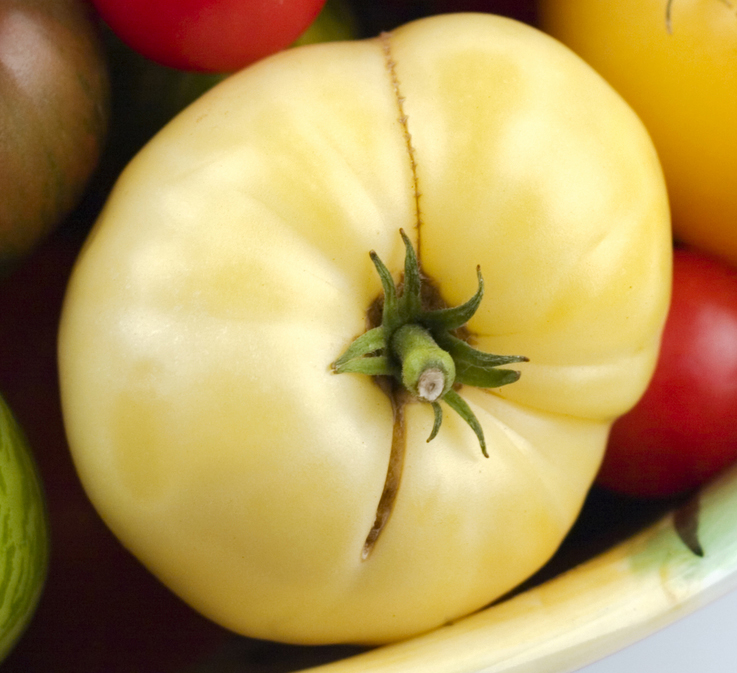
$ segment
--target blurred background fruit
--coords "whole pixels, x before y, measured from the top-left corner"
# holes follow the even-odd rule
[[[692,249],[676,249],[674,259],[673,295],[656,371],[645,394],[634,408],[614,423],[598,480],[599,484],[616,492],[638,497],[668,497],[688,493],[709,480],[737,459],[737,270],[719,259]]]
[[[28,625],[40,598],[48,566],[49,542],[43,491],[31,451],[21,430],[4,400],[0,397],[0,662],[6,656]]]
[[[81,0],[4,0],[0,5],[0,275],[7,273],[13,262],[26,254],[63,219],[79,200],[101,153],[108,121],[108,75],[94,20],[86,3]]]
[[[241,0],[132,0],[123,3],[118,0],[91,0],[103,19],[123,42],[142,55],[163,65],[184,70],[203,72],[232,72],[287,47],[303,33],[319,14],[326,0],[281,0],[277,2],[245,2]]]
[[[539,19],[542,28],[569,46],[605,77],[639,114],[651,134],[663,165],[670,196],[675,237],[681,241],[737,264],[737,123],[737,6],[732,2],[721,0],[618,0],[614,2],[593,2],[589,0],[540,0]]]

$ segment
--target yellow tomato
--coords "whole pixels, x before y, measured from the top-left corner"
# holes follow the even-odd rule
[[[675,235],[678,239],[737,263],[737,123],[737,5],[719,0],[618,0],[614,2],[593,2],[589,0],[541,0],[540,17],[542,27],[581,55],[611,83],[639,114],[650,132],[660,156],[669,190]]]
[[[571,526],[600,463],[609,425],[639,398],[652,373],[669,298],[671,247],[667,198],[657,156],[641,123],[616,93],[574,54],[537,30],[506,18],[459,14],[420,20],[376,39],[302,47],[267,59],[216,86],[162,130],[125,170],[81,254],[67,293],[60,334],[60,374],[66,427],[77,468],[93,503],[114,532],[155,574],[198,610],[239,633],[293,642],[384,642],[412,636],[482,607],[524,580],[549,558]],[[418,250],[422,271],[449,305],[461,304],[476,291],[479,264],[487,291],[467,335],[481,351],[528,356],[520,381],[492,391],[463,385],[459,391],[482,426],[490,458],[483,457],[475,433],[451,411],[431,444],[432,405],[405,403],[398,424],[387,389],[365,374],[334,373],[330,366],[367,327],[367,315],[383,289],[368,252],[374,250],[399,282],[405,253],[400,227]],[[377,518],[393,447],[405,460],[391,515],[367,556],[365,546]]]

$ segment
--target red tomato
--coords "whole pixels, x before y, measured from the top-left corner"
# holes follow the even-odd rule
[[[675,250],[672,304],[664,333],[661,352],[654,376],[646,393],[634,409],[615,422],[598,482],[606,488],[630,495],[652,497],[669,496],[687,492],[705,482],[737,458],[737,270],[699,252],[684,250]]]
[[[158,63],[178,69],[207,72],[232,72],[288,46],[302,34],[318,15],[326,0],[125,0],[92,0],[103,19],[118,36],[133,49]]]

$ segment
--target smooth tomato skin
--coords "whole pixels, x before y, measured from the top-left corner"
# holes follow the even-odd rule
[[[183,70],[207,72],[231,72],[287,47],[299,37],[316,18],[324,4],[325,0],[188,0],[132,0],[122,3],[117,0],[92,0],[103,19],[120,38],[139,53],[163,65]]]
[[[712,477],[737,458],[737,311],[737,270],[701,252],[681,249],[675,251],[672,303],[666,325],[658,364],[649,388],[635,408],[615,422],[598,480],[599,484],[611,490],[636,496],[670,496],[692,490]]]
[[[704,250],[737,265],[737,191],[734,177],[737,172],[737,126],[734,122],[737,109],[737,60],[734,55],[737,42],[737,15],[733,3],[716,0],[625,0],[614,2],[592,2],[588,0],[541,0],[538,12],[541,27],[576,51],[613,85],[635,110],[648,128],[660,156],[668,186],[675,236],[680,242]]]

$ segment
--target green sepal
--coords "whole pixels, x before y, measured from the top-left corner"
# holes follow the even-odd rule
[[[337,373],[341,373],[349,371],[345,366],[349,362],[357,358],[360,358],[386,348],[386,332],[381,325],[366,332],[355,339],[341,357],[336,360],[332,365],[333,370]]]
[[[475,415],[468,404],[458,394],[455,390],[450,390],[444,395],[443,399],[452,409],[458,413],[461,417],[471,428],[477,436],[483,454],[487,459],[489,456],[487,452],[483,429]]]
[[[481,388],[496,388],[516,382],[520,378],[521,372],[516,370],[502,369],[488,369],[477,367],[463,363],[456,363],[456,375],[455,380],[459,383]]]
[[[384,294],[382,314],[382,326],[388,336],[392,334],[394,330],[402,324],[399,314],[396,287],[390,272],[378,255],[375,251],[370,251],[370,257],[379,275]]]
[[[496,367],[504,365],[529,361],[528,357],[513,355],[498,355],[484,352],[476,349],[466,342],[450,334],[441,332],[434,335],[435,339],[439,346],[448,352],[457,363],[460,361],[476,367]]]
[[[398,370],[387,356],[380,355],[352,359],[342,365],[340,369],[335,369],[335,373],[357,373],[372,376],[394,376],[398,375]]]
[[[478,350],[466,342],[446,332],[441,332],[435,335],[435,340],[439,346],[450,354],[456,364],[456,368],[462,371],[489,370],[494,367],[513,364],[519,362],[529,362],[529,359],[521,355],[497,355]],[[472,383],[468,380],[460,382],[482,388],[496,388],[507,383],[514,383],[519,377],[519,372],[515,378],[506,380],[506,382],[488,386],[477,383]],[[495,370],[499,371],[512,371],[510,370]]]
[[[520,371],[505,369],[495,369],[502,365],[528,361],[527,357],[519,356],[496,355],[477,350],[464,341],[446,332],[442,332],[436,335],[436,341],[441,348],[450,354],[456,364],[456,382],[482,388],[496,388],[516,382],[520,377]]]
[[[438,402],[432,402],[432,406],[434,414],[434,421],[432,429],[430,434],[427,440],[428,443],[434,439],[438,432],[442,423],[443,414],[441,406]]]
[[[414,320],[422,314],[421,297],[421,278],[419,270],[419,263],[414,249],[411,242],[403,229],[399,230],[406,248],[404,284],[402,293],[399,303],[399,309],[404,318],[409,321]]]
[[[433,330],[438,329],[451,330],[459,328],[466,324],[475,313],[479,307],[483,297],[484,285],[480,267],[477,267],[478,288],[476,293],[465,303],[455,307],[451,307],[424,312],[420,318],[422,324]]]

